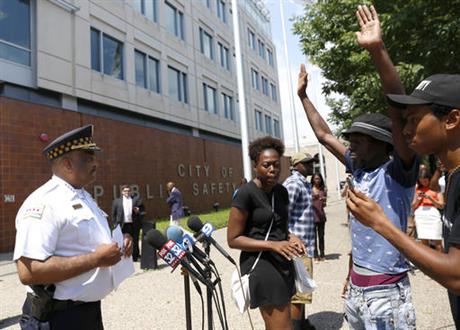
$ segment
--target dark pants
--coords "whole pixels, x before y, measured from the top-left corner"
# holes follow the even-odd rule
[[[53,312],[47,321],[40,321],[31,316],[31,309],[30,300],[26,300],[23,306],[23,315],[22,315],[19,323],[22,330],[83,330],[81,329],[90,330],[102,330],[104,329],[102,320],[101,307],[100,301],[94,302],[90,302],[77,305],[65,310]]]
[[[315,247],[314,256],[324,258],[325,255],[324,250],[324,240],[325,222],[316,222],[315,225],[316,238],[315,241]],[[319,246],[319,255],[318,252],[318,244]]]
[[[139,237],[140,233],[141,225],[137,220],[136,222],[130,223],[124,223],[123,226],[123,233],[128,233],[132,236],[133,240],[133,252],[132,257],[133,255],[133,260],[136,261],[139,257],[140,253],[139,244]]]
[[[455,295],[450,292],[448,292],[449,299],[452,316],[455,323],[455,325],[456,329],[460,329],[460,296]]]

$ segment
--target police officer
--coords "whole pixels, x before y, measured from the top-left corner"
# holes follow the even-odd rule
[[[112,233],[106,215],[97,205],[90,195],[83,187],[95,181],[97,167],[96,154],[100,149],[93,141],[93,125],[88,125],[69,132],[59,137],[48,145],[43,152],[50,162],[53,175],[51,179],[32,193],[21,206],[16,218],[17,233],[14,254],[20,280],[27,288],[27,297],[23,307],[23,313],[20,323],[22,329],[103,329],[100,300],[113,290],[112,266],[119,262],[123,254],[130,257],[132,250],[132,240],[128,233],[124,235],[122,247],[112,241]]]

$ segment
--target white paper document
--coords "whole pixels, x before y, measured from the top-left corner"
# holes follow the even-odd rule
[[[134,274],[135,270],[133,261],[132,256],[128,257],[124,257],[116,264],[112,266],[112,273],[113,285],[115,289],[120,285],[120,283],[133,274]],[[123,247],[123,234],[119,225],[112,231],[112,240],[117,243],[121,247]]]

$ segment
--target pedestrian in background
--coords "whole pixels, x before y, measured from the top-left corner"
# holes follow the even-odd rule
[[[325,229],[325,225],[327,220],[326,216],[325,209],[327,202],[327,189],[325,186],[324,179],[320,173],[315,173],[311,178],[312,191],[313,211],[315,226],[315,246],[314,257],[319,261],[325,261],[325,248],[324,241]]]
[[[293,155],[290,160],[291,164],[291,175],[282,183],[289,193],[289,231],[297,236],[303,243],[307,254],[301,256],[304,266],[312,278],[313,276],[313,259],[315,247],[315,227],[312,197],[312,187],[306,178],[313,174],[314,162],[318,160],[307,153],[299,152]],[[312,293],[305,294],[297,292],[291,299],[291,316],[294,330],[308,329],[315,329],[308,319],[309,318],[305,318],[305,304],[312,304]]]
[[[421,240],[422,244],[429,246],[431,242],[438,251],[442,251],[442,224],[440,211],[444,206],[444,201],[443,194],[430,189],[430,183],[432,176],[428,169],[420,171],[417,183],[416,190],[412,204],[412,207],[414,211],[414,217],[417,233],[417,238]]]
[[[183,202],[182,194],[180,190],[176,186],[174,182],[168,182],[166,186],[168,194],[166,201],[170,207],[170,220],[171,224],[179,225],[179,219],[184,217]]]
[[[130,186],[126,184],[120,186],[121,196],[113,201],[112,206],[112,221],[114,226],[119,225],[123,233],[129,233],[133,239],[133,261],[137,261],[140,255],[139,244],[139,240],[140,230],[142,226],[142,221],[145,214],[145,207],[142,200],[139,195],[132,195]]]

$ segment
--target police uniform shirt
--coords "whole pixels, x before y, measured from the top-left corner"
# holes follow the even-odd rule
[[[16,243],[14,253],[14,260],[18,260],[21,256],[42,261],[51,256],[61,256],[65,257],[76,256],[91,253],[101,244],[108,244],[112,241],[110,229],[105,214],[97,205],[89,193],[82,189],[76,189],[57,176],[53,176],[50,180],[35,191],[25,200],[16,217]],[[55,283],[56,289],[54,295],[54,299],[81,301],[99,301],[113,290],[112,271],[110,267],[100,267],[61,282]]]

